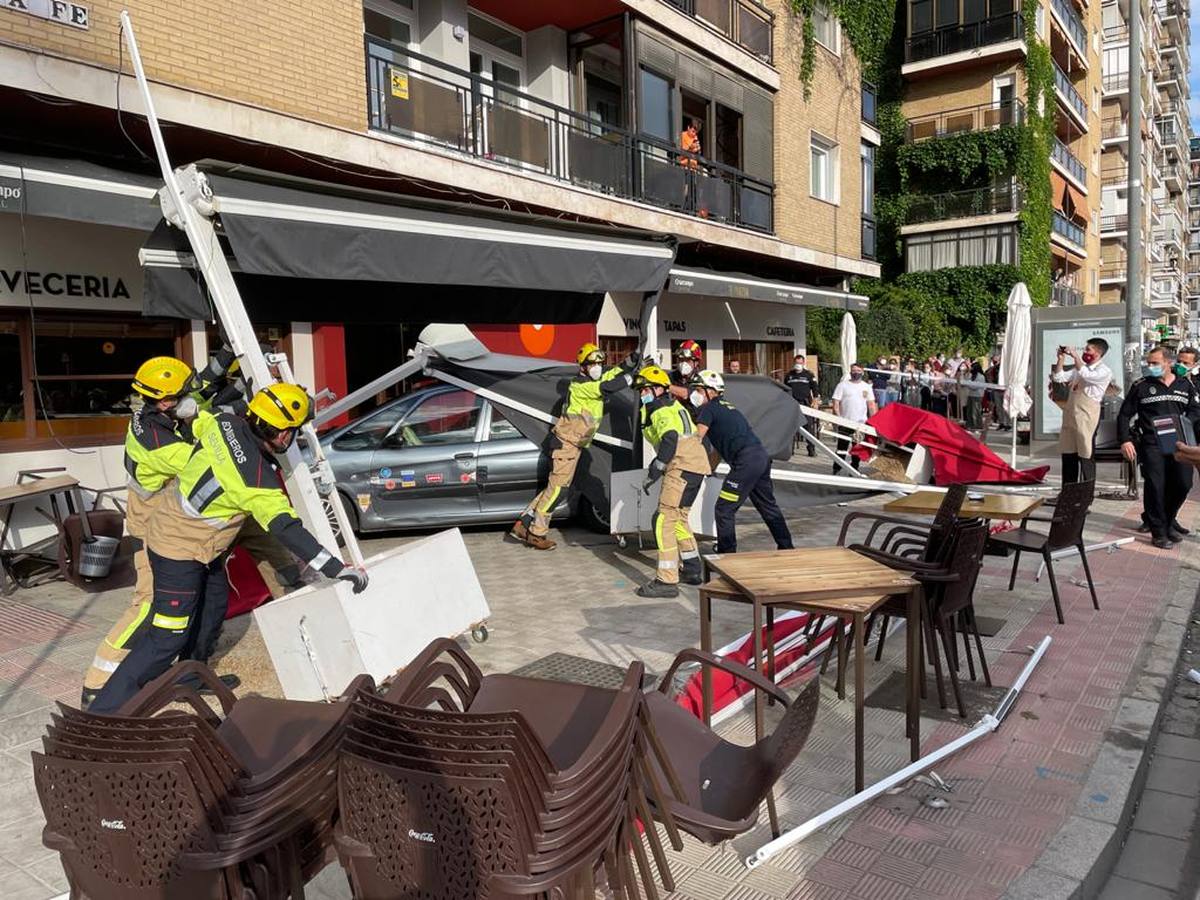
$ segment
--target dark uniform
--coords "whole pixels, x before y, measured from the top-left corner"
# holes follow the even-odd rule
[[[794,369],[788,372],[784,379],[784,383],[791,391],[794,398],[800,405],[812,407],[814,398],[818,395],[818,383],[816,375],[810,370],[804,368],[799,371]],[[812,420],[802,414],[800,425],[812,434],[816,435],[819,424],[816,420]],[[811,441],[805,439],[809,456],[816,456],[815,448]]]
[[[773,484],[770,476],[771,460],[743,414],[723,398],[701,404],[696,416],[698,424],[708,427],[706,438],[731,469],[722,486],[715,508],[718,553],[736,553],[735,516],[742,503],[748,498],[766,523],[779,549],[793,548],[791,535],[774,495]]]
[[[1144,482],[1143,519],[1154,537],[1167,539],[1169,530],[1192,487],[1193,467],[1189,464],[1177,461],[1174,454],[1163,454],[1159,445],[1153,420],[1168,417],[1176,419],[1186,418],[1194,424],[1200,421],[1200,395],[1189,379],[1176,377],[1168,387],[1159,378],[1145,377],[1134,384],[1127,393],[1118,416],[1118,435],[1121,442],[1133,441],[1137,448],[1137,454]]]

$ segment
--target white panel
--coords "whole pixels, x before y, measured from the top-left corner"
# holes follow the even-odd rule
[[[661,480],[652,487],[649,496],[643,493],[642,486],[645,476],[645,470],[622,471],[611,474],[610,513],[610,534],[626,534],[652,530],[652,518],[658,504]],[[716,532],[714,511],[717,498],[725,475],[714,475],[706,478],[692,507],[689,519],[689,526],[695,536],[715,537]]]

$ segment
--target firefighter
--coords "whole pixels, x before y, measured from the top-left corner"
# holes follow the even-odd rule
[[[304,528],[285,494],[274,454],[286,453],[300,427],[312,417],[312,400],[302,386],[278,382],[254,394],[245,414],[200,412],[192,429],[197,445],[172,489],[156,504],[146,530],[147,550],[154,583],[149,629],[120,665],[90,706],[94,712],[116,712],[139,688],[166,670],[177,657],[207,661],[215,646],[229,597],[223,559],[248,516],[306,565],[329,578],[350,581],[356,594],[367,588],[367,574],[343,564]]]
[[[670,373],[671,384],[669,390],[673,397],[686,403],[690,389],[689,386],[693,376],[700,370],[703,362],[703,351],[699,343],[692,339],[685,339],[674,352],[674,367]]]
[[[549,446],[551,451],[551,469],[546,487],[534,497],[514,525],[510,533],[511,537],[535,549],[552,550],[557,544],[547,537],[551,517],[572,483],[581,452],[588,447],[602,420],[607,399],[632,385],[639,358],[636,353],[632,353],[619,365],[604,370],[605,355],[596,344],[587,341],[577,352],[578,376],[569,382],[564,410],[552,429]]]
[[[678,585],[681,579],[685,584],[698,584],[702,582],[701,564],[696,542],[688,526],[689,512],[706,475],[712,473],[709,461],[688,409],[672,396],[670,376],[657,365],[647,365],[639,371],[634,382],[641,404],[640,418],[643,435],[657,452],[649,466],[642,490],[647,496],[655,482],[662,479],[658,508],[652,520],[658,557],[656,578],[637,589],[638,596],[650,598],[670,598],[678,596]]]
[[[721,374],[713,370],[703,370],[694,377],[690,397],[692,408],[696,410],[697,431],[702,440],[706,439],[730,468],[720,491],[715,507],[717,538],[716,553],[734,553],[737,549],[735,519],[737,511],[748,498],[763,519],[780,550],[793,549],[791,534],[774,495],[770,457],[743,414],[724,398],[724,380]]]

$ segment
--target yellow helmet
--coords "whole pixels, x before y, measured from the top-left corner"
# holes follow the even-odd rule
[[[593,361],[603,364],[605,357],[604,352],[595,344],[591,342],[587,342],[582,345],[579,350],[577,356],[577,362],[580,366]]]
[[[287,383],[274,383],[256,393],[248,405],[249,413],[265,424],[279,431],[301,427],[312,417],[312,399],[304,388],[298,385]]]
[[[159,400],[178,396],[190,390],[194,377],[194,371],[191,366],[181,360],[166,355],[149,359],[140,366],[131,385],[135,391],[153,400]]]
[[[670,377],[660,366],[652,364],[644,367],[637,374],[634,384],[635,387],[656,386],[669,387],[670,383]]]

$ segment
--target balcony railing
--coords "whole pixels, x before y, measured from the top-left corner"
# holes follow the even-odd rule
[[[964,132],[986,131],[1009,125],[1019,125],[1025,122],[1025,107],[1020,101],[1012,100],[949,110],[911,118],[906,125],[906,142],[913,143],[926,139]]]
[[[1020,210],[1022,195],[1019,187],[1013,184],[982,188],[929,195],[919,195],[909,201],[906,219],[906,224],[914,224],[960,218],[1016,212]]]
[[[1082,291],[1064,284],[1057,284],[1052,284],[1051,291],[1051,305],[1058,306],[1076,306],[1083,305],[1084,301],[1084,296]]]
[[[1107,256],[1102,259],[1100,270],[1100,278],[1105,279],[1124,278],[1127,274],[1127,256],[1123,254],[1115,256]]]
[[[1052,213],[1052,228],[1054,232],[1082,247],[1085,243],[1085,230],[1055,209]]]
[[[906,62],[916,62],[1014,40],[1023,39],[1024,33],[1023,16],[1019,13],[1010,13],[970,24],[952,26],[910,36],[906,45]]]
[[[1182,4],[1173,0],[1166,0],[1166,2],[1159,2],[1157,5],[1160,17],[1165,18],[1181,15],[1186,18],[1188,15],[1188,9],[1186,4]]]
[[[1196,188],[1189,188],[1188,193],[1188,205],[1194,207],[1200,207],[1200,189]]]
[[[1063,24],[1068,35],[1078,52],[1082,54],[1087,54],[1087,45],[1086,30],[1078,13],[1067,0],[1052,0],[1051,5],[1054,12]]]
[[[1115,139],[1128,137],[1128,124],[1126,120],[1118,118],[1102,119],[1101,132],[1103,139]]]
[[[1180,74],[1180,69],[1174,63],[1170,63],[1160,65],[1155,79],[1157,83],[1170,82],[1177,82]]]
[[[1127,91],[1129,86],[1129,75],[1127,71],[1125,72],[1107,73],[1103,75],[1102,82],[1102,87],[1105,92],[1114,93],[1114,92]]]
[[[861,219],[861,254],[863,259],[872,260],[877,259],[877,227],[875,218],[863,215]]]
[[[631,199],[699,217],[765,232],[773,231],[774,184],[712,160],[684,152],[666,142],[593,119],[433,59],[368,37],[366,41],[369,127],[441,148],[618,197]]]
[[[683,12],[704,22],[723,35],[755,55],[768,62],[772,62],[773,28],[773,14],[760,4],[749,0],[665,0],[670,4]]]
[[[1068,103],[1080,118],[1086,121],[1087,115],[1087,106],[1083,97],[1072,84],[1069,78],[1058,65],[1054,63],[1054,73],[1055,87],[1064,97]]]
[[[871,126],[875,126],[877,122],[877,90],[875,85],[869,82],[863,81],[861,87],[861,116],[863,121]]]
[[[1111,42],[1128,41],[1129,37],[1129,27],[1126,23],[1116,25],[1108,26],[1103,29],[1103,40],[1106,42]]]
[[[1101,182],[1103,186],[1110,186],[1128,183],[1128,169],[1125,167],[1116,167],[1109,169],[1105,169],[1101,171]]]
[[[1086,169],[1084,165],[1061,140],[1056,137],[1052,149],[1052,158],[1064,166],[1073,177],[1082,184],[1086,185]]]
[[[1128,214],[1119,214],[1115,215],[1100,216],[1100,229],[1102,234],[1128,231]]]

